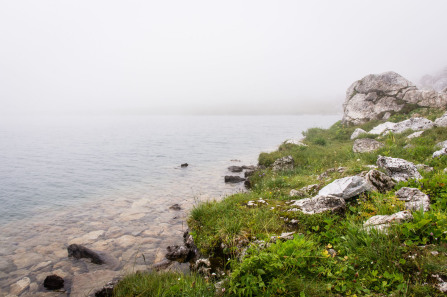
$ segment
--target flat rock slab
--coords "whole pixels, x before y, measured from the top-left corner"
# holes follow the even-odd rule
[[[422,177],[418,171],[416,166],[411,162],[398,158],[387,157],[383,156],[379,156],[377,160],[377,164],[380,168],[384,168],[389,176],[397,182],[406,181],[410,179],[414,179],[418,180],[422,178]]]
[[[352,176],[343,178],[334,181],[320,190],[318,194],[321,196],[333,196],[345,199],[348,199],[358,195],[364,192],[371,190],[371,186],[369,184],[364,178],[357,176]]]
[[[383,231],[387,229],[393,223],[400,223],[414,219],[413,218],[413,217],[409,211],[403,211],[390,215],[377,215],[372,217],[366,221],[363,225],[365,229],[369,230],[373,228],[379,231]]]
[[[101,290],[106,284],[119,276],[119,272],[115,271],[107,270],[99,270],[93,272],[82,274],[76,275],[73,277],[71,289],[70,297],[79,297],[94,296],[95,292]]]
[[[353,151],[356,153],[362,153],[373,152],[385,146],[384,145],[384,144],[374,139],[366,138],[362,138],[364,139],[356,139],[354,142],[353,147]]]
[[[300,211],[306,214],[314,214],[323,212],[327,211],[336,212],[344,212],[346,208],[346,204],[344,199],[338,197],[332,196],[323,196],[319,195],[312,198],[307,198],[295,201],[291,206],[294,207],[288,211]]]
[[[396,197],[400,200],[405,202],[406,209],[416,211],[421,209],[424,211],[428,211],[430,208],[430,200],[428,196],[424,193],[418,189],[416,188],[403,187],[396,192]]]

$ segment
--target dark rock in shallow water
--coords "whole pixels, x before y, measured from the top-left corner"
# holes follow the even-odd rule
[[[60,289],[64,287],[64,279],[61,277],[57,275],[50,275],[46,277],[43,284],[46,289],[51,290],[56,290]]]
[[[174,245],[172,246],[168,246],[167,248],[167,252],[165,256],[168,260],[175,261],[182,263],[188,262],[190,260],[195,256],[193,251],[187,247],[183,246]]]
[[[255,171],[253,170],[248,170],[244,172],[244,174],[245,178],[246,178],[253,175]]]
[[[168,208],[170,209],[178,211],[181,210],[181,206],[179,204],[175,204],[171,206]]]
[[[229,168],[228,166],[228,170],[231,172],[242,172],[243,168],[244,167],[238,166],[230,166]]]
[[[182,166],[180,167],[184,168],[189,166],[189,164],[188,163],[184,163],[180,165]]]
[[[87,258],[91,259],[91,262],[97,264],[104,264],[104,261],[98,253],[83,246],[75,244],[72,244],[67,247],[68,255],[68,257],[73,257],[76,259]]]
[[[237,183],[245,181],[245,179],[239,176],[224,176],[226,177],[224,179],[226,183]]]
[[[248,165],[244,165],[243,164],[242,169],[247,170],[256,170],[256,166],[252,165],[246,166]]]
[[[97,297],[112,297],[114,296],[113,292],[114,288],[118,282],[120,280],[115,280],[109,282],[100,290],[96,292],[94,296]]]
[[[251,181],[248,179],[244,181],[244,186],[248,189],[250,189],[252,186]]]

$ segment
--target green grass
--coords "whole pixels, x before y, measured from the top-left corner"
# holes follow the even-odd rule
[[[438,142],[447,140],[447,128],[435,128],[425,131],[421,137],[409,140],[407,136],[413,131],[383,136],[373,136],[385,146],[375,152],[361,154],[353,153],[351,135],[357,127],[368,131],[382,121],[372,121],[363,125],[346,127],[339,122],[328,129],[313,128],[304,133],[306,146],[282,144],[277,151],[260,154],[258,162],[266,168],[258,171],[250,178],[252,186],[251,192],[235,194],[218,201],[203,202],[194,207],[187,221],[197,246],[205,256],[220,258],[227,276],[224,282],[224,292],[220,291],[218,295],[227,296],[443,296],[434,287],[433,273],[447,277],[447,176],[443,171],[447,166],[447,156],[433,159],[434,145]],[[307,215],[300,212],[290,212],[288,202],[295,198],[289,196],[290,190],[313,184],[323,187],[335,179],[369,170],[365,165],[374,165],[379,155],[405,159],[416,164],[427,164],[435,169],[431,172],[421,172],[424,178],[419,181],[402,182],[396,185],[394,190],[386,193],[367,193],[347,202],[347,211],[344,215],[329,213]],[[212,285],[203,278],[194,275],[182,276],[175,274],[150,274],[146,275],[132,275],[121,284],[123,290],[120,296],[168,296],[158,293],[166,289],[163,285],[181,279],[177,286],[169,285],[177,290],[169,296],[213,296]],[[395,191],[404,186],[416,187],[429,195],[432,203],[430,212],[413,212],[414,220],[391,227],[387,233],[366,230],[361,226],[369,217],[394,213],[404,209],[404,203],[395,198]],[[395,114],[388,120],[397,122],[412,116],[424,116],[432,120],[442,115],[443,111],[424,108],[409,108],[406,114]],[[290,231],[295,231],[294,240],[272,244],[266,248],[261,248],[252,242],[261,240],[269,243],[271,236]],[[276,159],[290,155],[296,164],[293,170],[273,172],[270,167]],[[247,201],[265,199],[268,204],[248,208]],[[318,176],[330,168],[345,167],[343,172],[333,171],[324,178]],[[142,293],[132,293],[133,288],[143,293],[147,286],[156,295],[137,295]],[[288,224],[293,219],[298,224]],[[240,257],[245,250],[245,257]]]

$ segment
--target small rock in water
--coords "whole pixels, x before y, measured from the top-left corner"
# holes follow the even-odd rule
[[[91,262],[97,264],[104,264],[104,260],[101,258],[99,254],[94,251],[87,248],[81,245],[76,244],[72,244],[67,247],[68,255],[68,257],[73,257],[76,259],[84,258],[88,258],[91,259]]]
[[[231,166],[227,168],[229,169],[228,170],[231,172],[242,172],[243,168],[240,166]]]
[[[228,183],[237,183],[245,181],[245,179],[239,176],[225,176],[224,179],[225,182]]]
[[[170,209],[178,211],[181,210],[181,206],[179,204],[175,204],[171,206],[168,208]]]
[[[189,166],[189,164],[188,163],[184,163],[180,165],[182,166],[180,167],[184,168]]]
[[[49,290],[56,290],[60,289],[64,287],[64,280],[62,277],[53,274],[46,277],[43,286]]]

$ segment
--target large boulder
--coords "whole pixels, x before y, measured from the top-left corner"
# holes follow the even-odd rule
[[[418,189],[416,188],[403,187],[396,192],[396,197],[400,200],[405,201],[405,203],[406,209],[411,210],[418,210],[422,209],[424,211],[428,211],[430,208],[430,200],[428,196]]]
[[[447,94],[434,91],[418,90],[416,86],[411,82],[394,72],[387,72],[380,74],[371,74],[355,82],[348,88],[344,105],[343,123],[348,124],[360,124],[375,119],[381,119],[390,113],[399,112],[408,104],[430,107],[445,107],[447,104]]]
[[[391,132],[396,133],[402,133],[408,130],[418,131],[430,129],[434,127],[435,125],[433,122],[425,118],[419,118],[412,118],[396,123],[391,122],[387,122],[380,124],[372,129],[372,130],[367,133],[371,134],[380,135],[384,135]]]
[[[447,112],[445,113],[441,116],[442,117],[436,119],[434,123],[436,126],[441,127],[447,127]]]
[[[379,155],[377,161],[377,165],[381,168],[385,169],[388,175],[397,182],[406,181],[410,179],[414,179],[418,180],[422,178],[415,165],[412,163],[403,159],[381,156]]]
[[[358,195],[364,192],[371,190],[371,187],[365,179],[361,177],[357,176],[350,176],[344,178],[338,179],[334,181],[320,190],[319,193],[320,196],[333,196],[338,197],[344,199],[348,199]]]
[[[370,170],[365,176],[365,178],[375,189],[375,190],[381,193],[384,193],[393,189],[395,185],[395,183],[390,177],[383,173],[377,170],[373,169],[374,170]]]
[[[293,156],[286,156],[275,160],[275,161],[272,166],[273,170],[273,171],[277,171],[292,170],[294,165],[294,161],[292,157]]]
[[[354,142],[353,147],[353,151],[356,153],[363,153],[372,152],[384,147],[384,144],[374,139],[366,138],[362,138],[364,139],[356,139]]]
[[[390,215],[377,215],[370,218],[363,224],[363,226],[366,230],[375,229],[379,231],[384,231],[388,228],[389,228],[392,223],[400,223],[414,219],[413,218],[413,217],[409,211],[403,211]]]
[[[312,198],[307,198],[295,201],[291,206],[294,207],[288,211],[300,211],[306,214],[312,214],[321,213],[327,211],[342,213],[346,210],[346,204],[344,199],[338,197],[332,196],[325,196],[319,195]]]

